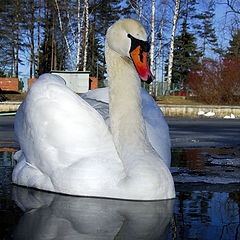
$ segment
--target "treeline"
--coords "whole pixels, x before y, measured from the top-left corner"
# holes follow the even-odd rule
[[[121,1],[117,0],[98,0],[94,1],[82,0],[20,0],[13,1],[9,0],[4,0],[0,6],[1,19],[0,28],[1,43],[0,56],[0,67],[2,75],[18,77],[19,73],[19,66],[22,64],[29,68],[29,77],[36,77],[43,73],[53,70],[86,70],[90,71],[92,75],[103,77],[104,70],[104,56],[103,52],[104,42],[103,37],[108,26],[121,17],[123,11],[127,12],[127,8],[121,6]]]
[[[240,2],[232,1],[222,1],[221,6],[225,6],[225,16],[222,16],[221,22],[215,21],[216,8],[217,4],[213,1],[205,1],[205,8],[198,9],[199,4],[195,1],[185,1],[185,6],[182,6],[179,16],[179,31],[175,38],[173,54],[173,60],[172,77],[171,81],[172,85],[172,92],[183,92],[187,94],[195,95],[200,100],[209,104],[240,104],[240,30],[239,26],[240,20]],[[226,41],[223,37],[226,32],[228,33],[227,38],[231,40],[228,41],[228,47],[224,48],[221,43],[223,39]],[[217,37],[216,30],[217,26],[222,32]],[[227,15],[231,13],[231,18]],[[222,26],[219,27],[219,22]]]
[[[106,30],[112,23],[121,18],[131,17],[139,20],[146,26],[151,44],[151,66],[156,78],[156,83],[167,81],[166,93],[170,93],[176,89],[191,88],[192,94],[198,94],[193,80],[203,69],[208,59],[222,65],[232,65],[225,59],[235,59],[235,65],[239,58],[240,13],[238,1],[224,0],[216,2],[212,0],[202,1],[190,0],[134,0],[130,1],[112,0],[3,0],[0,6],[0,72],[2,76],[18,77],[21,64],[25,67],[25,72],[29,72],[29,77],[37,77],[41,74],[53,70],[89,70],[92,76],[96,76],[101,80],[105,78],[104,43],[104,38]],[[220,7],[226,11],[224,31],[232,37],[228,37],[229,44],[227,48],[222,46],[221,41],[226,41],[221,34],[217,33],[216,26],[220,26],[215,17],[216,11]]]

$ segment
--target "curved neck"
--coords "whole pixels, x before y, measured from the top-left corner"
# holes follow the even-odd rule
[[[117,150],[120,156],[124,158],[127,155],[144,148],[147,143],[146,140],[146,135],[145,126],[142,113],[141,104],[140,80],[131,59],[122,57],[119,54],[111,50],[106,43],[105,48],[105,52],[107,67],[109,87],[109,106],[111,126],[112,133],[114,142]],[[131,152],[128,151],[131,149]]]

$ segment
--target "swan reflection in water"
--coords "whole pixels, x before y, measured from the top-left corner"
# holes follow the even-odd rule
[[[146,239],[167,239],[168,227],[173,212],[174,200],[167,200],[147,202],[135,201],[126,201],[110,199],[90,198],[85,198],[57,194],[45,192],[19,187],[13,187],[13,198],[18,206],[25,212],[20,219],[14,233],[14,239],[32,239],[37,240],[42,239],[68,239],[72,240],[79,239]]]

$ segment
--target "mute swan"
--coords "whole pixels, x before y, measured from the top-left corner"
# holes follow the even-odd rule
[[[62,78],[49,74],[42,75],[32,86],[16,115],[15,122],[15,131],[21,150],[16,153],[14,157],[17,161],[12,178],[15,184],[26,186],[49,191],[74,195],[139,200],[149,200],[170,199],[175,197],[174,183],[170,172],[164,161],[157,153],[151,145],[146,135],[141,106],[140,83],[139,75],[143,80],[150,82],[152,78],[147,62],[147,53],[149,49],[146,33],[143,26],[136,20],[126,19],[117,21],[107,31],[105,46],[105,52],[109,84],[109,106],[111,131],[109,129],[101,115],[84,100],[67,88]]]

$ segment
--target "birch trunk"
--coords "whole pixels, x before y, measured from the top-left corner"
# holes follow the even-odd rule
[[[11,45],[11,77],[16,77],[14,76],[15,72],[15,47],[14,40],[12,40]]]
[[[30,78],[34,77],[33,76],[34,71],[35,73],[34,64],[35,60],[34,49],[35,45],[34,47],[34,21],[35,23],[34,14],[35,8],[34,1],[32,1],[31,6],[31,19],[32,25],[30,27],[30,42],[31,40],[30,49]]]
[[[139,0],[139,21],[141,21],[142,17],[142,12],[143,4],[143,0]]]
[[[81,41],[81,19],[80,15],[81,5],[81,0],[77,0],[77,24],[78,28],[77,37],[77,61],[76,59],[77,70],[79,70],[80,64],[80,57]]]
[[[14,31],[15,37],[14,36],[15,40],[14,46],[15,48],[14,54],[15,52],[14,59],[14,71],[13,75],[14,77],[18,77],[18,72],[19,74],[18,70],[19,60],[19,49],[20,41],[19,37],[20,33],[20,16],[18,11],[20,11],[20,2],[18,1],[16,1],[17,12],[16,14],[15,33]]]
[[[52,31],[52,36],[51,51],[51,70],[56,70],[54,63],[55,56],[54,58],[55,51],[54,40],[55,25],[53,20]]]
[[[169,93],[170,89],[172,80],[172,70],[173,66],[174,48],[174,44],[176,28],[177,24],[178,16],[179,16],[180,0],[175,0],[175,8],[174,12],[173,23],[171,37],[170,49],[168,63],[168,67],[167,84],[167,90]]]
[[[15,60],[14,73],[14,77],[18,77],[19,71],[18,72],[19,67],[18,69],[19,65],[19,43],[20,45],[19,36],[19,23],[17,23],[16,36],[15,52]]]
[[[151,27],[151,40],[150,57],[150,68],[152,73],[154,73],[154,60],[155,44],[155,0],[152,0],[152,10]],[[150,94],[154,92],[153,85],[153,83],[151,83],[149,87],[149,90]]]
[[[57,9],[59,24],[59,26],[64,38],[64,40],[66,44],[69,56],[71,64],[74,69],[76,69],[76,65],[73,59],[71,50],[70,45],[63,28],[61,15],[59,7],[58,0],[55,0],[56,7]]]
[[[167,5],[165,0],[163,3],[164,7],[163,5],[161,16],[162,16],[161,23],[161,25],[159,35],[159,44],[157,57],[156,66],[156,77],[157,81],[161,82],[160,81],[160,76],[161,60],[161,56],[163,45],[163,30],[164,32],[165,17],[166,7]]]
[[[40,54],[41,40],[41,36],[40,38],[41,34],[41,0],[39,0],[38,3],[38,10],[37,25],[37,55],[36,53],[37,57],[37,68],[39,71],[40,59]],[[36,77],[35,74],[37,73],[34,73],[34,77]]]
[[[88,45],[88,41],[89,25],[89,9],[88,0],[84,0],[85,6],[85,30],[84,34],[85,32],[84,41],[85,39],[84,43],[84,47],[83,62],[83,71],[86,71],[87,61],[87,55]]]
[[[152,0],[152,10],[151,27],[151,40],[150,57],[150,64],[151,70],[153,73],[154,67],[154,55],[155,47],[154,49],[155,39],[155,0]]]

